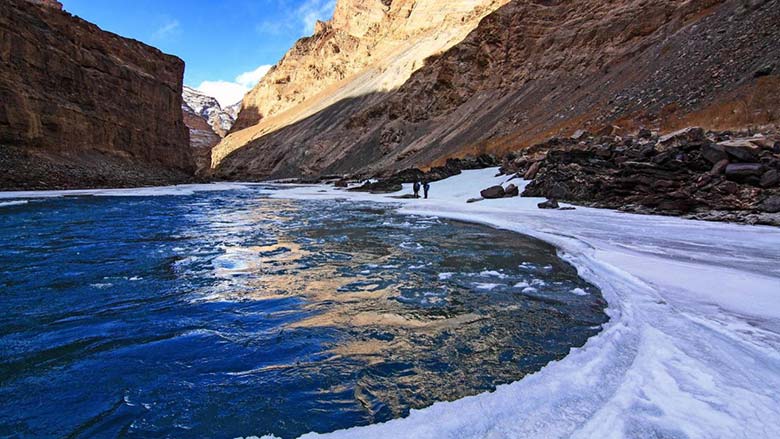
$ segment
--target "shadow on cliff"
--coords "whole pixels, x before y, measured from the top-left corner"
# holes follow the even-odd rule
[[[580,57],[547,71],[548,46],[561,39],[554,27],[547,36],[515,38],[507,29],[523,30],[535,15],[518,13],[535,6],[514,0],[490,15],[462,42],[442,54],[431,57],[400,88],[341,100],[303,119],[259,137],[227,154],[213,171],[218,178],[251,180],[332,174],[369,174],[435,164],[449,157],[490,153],[502,154],[556,136],[566,136],[581,128],[614,134],[646,127],[667,132],[685,125],[699,125],[716,130],[777,124],[780,118],[777,109],[780,104],[780,67],[773,64],[780,55],[780,47],[772,42],[780,37],[778,0],[765,2],[762,7],[740,10],[736,2],[712,2],[713,8],[702,12],[695,8],[679,14],[694,14],[697,21],[668,20],[650,32],[629,17],[628,30],[620,26],[609,27],[585,48],[580,41],[563,53],[591,50],[587,64],[578,64]],[[606,57],[600,41],[622,41],[618,56]],[[545,8],[530,10],[546,20],[560,20]],[[485,52],[484,44],[487,40],[499,49]],[[719,50],[713,51],[712,35],[718,35]],[[653,12],[664,13],[663,7],[650,5]],[[561,8],[574,7],[565,2],[560,2]],[[645,39],[633,38],[640,30]],[[517,75],[524,70],[534,74]],[[735,67],[724,70],[726,63]]]

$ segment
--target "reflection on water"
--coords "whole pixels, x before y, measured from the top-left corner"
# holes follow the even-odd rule
[[[476,394],[517,379],[583,344],[605,320],[600,292],[577,277],[575,270],[557,258],[552,247],[529,238],[476,225],[394,214],[392,208],[344,201],[293,201],[265,199],[259,191],[238,191],[177,197],[60,199],[15,206],[0,218],[0,280],[8,310],[0,319],[0,399],[11,402],[0,411],[0,435],[95,437],[135,436],[220,437],[270,433],[289,438],[310,431],[326,431],[388,420],[436,402]]]

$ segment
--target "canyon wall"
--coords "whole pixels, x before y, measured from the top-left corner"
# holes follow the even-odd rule
[[[185,124],[189,130],[190,144],[194,157],[197,175],[206,174],[211,164],[211,152],[214,146],[218,144],[231,128],[235,122],[240,103],[226,107],[224,110],[216,99],[190,87],[184,86],[182,108]]]
[[[368,3],[340,0],[333,21],[321,24],[313,37],[301,40],[244,100],[244,109],[233,132],[217,146],[212,157],[215,175],[226,178],[258,179],[266,177],[354,173],[373,174],[440,163],[446,158],[486,152],[503,153],[556,136],[568,136],[581,127],[596,132],[630,132],[642,126],[666,132],[691,124],[717,129],[744,128],[778,124],[780,101],[780,0],[621,0],[601,1],[515,0],[500,3],[455,2],[484,8],[466,15],[459,10],[444,21],[432,11],[446,11],[451,2],[431,1],[406,2],[397,0]],[[427,33],[405,32],[427,22],[437,31],[451,31],[456,43],[439,45],[439,50],[419,50],[418,43]],[[389,53],[374,57],[372,35],[398,35],[398,42]],[[417,7],[427,11],[423,20],[413,20]],[[394,60],[415,58],[411,64]]]
[[[57,188],[162,184],[187,180],[195,169],[189,145],[189,135],[182,116],[182,96],[183,61],[144,44],[103,31],[94,25],[64,12],[57,1],[4,0],[0,12],[0,188]]]

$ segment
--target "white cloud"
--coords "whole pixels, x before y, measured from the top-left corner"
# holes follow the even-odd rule
[[[180,27],[180,22],[174,19],[169,21],[162,26],[153,33],[151,39],[157,41],[165,39],[175,34],[179,31]]]
[[[261,34],[272,35],[280,35],[285,32],[289,32],[300,33],[304,36],[312,35],[314,31],[315,25],[317,20],[328,20],[332,18],[336,3],[336,0],[306,0],[296,8],[288,10],[285,17],[280,20],[268,21],[264,21],[256,25],[256,31]]]
[[[308,0],[299,6],[296,15],[301,19],[304,34],[308,35],[312,34],[317,20],[327,20],[332,17],[336,2],[335,0]]]
[[[261,65],[256,69],[252,71],[243,73],[236,77],[236,82],[248,88],[250,88],[257,84],[265,75],[269,71],[272,66],[268,65]]]
[[[200,85],[195,88],[205,94],[216,98],[222,107],[232,105],[242,100],[243,96],[257,84],[270,69],[271,65],[261,65],[257,69],[243,73],[237,76],[234,81],[216,80],[218,81],[203,81]]]

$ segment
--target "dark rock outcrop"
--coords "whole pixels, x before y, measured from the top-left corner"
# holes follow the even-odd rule
[[[535,179],[526,186],[523,196],[548,197],[587,205],[639,212],[684,215],[705,219],[740,220],[770,224],[780,224],[780,218],[764,215],[774,213],[779,190],[780,155],[773,152],[776,136],[757,136],[728,132],[703,133],[697,129],[659,138],[655,136],[590,137],[576,141],[572,139],[555,139],[515,153],[513,160],[506,164],[505,172],[526,172],[532,159],[544,158],[532,163],[540,165]],[[709,215],[713,212],[732,212],[728,215]]]
[[[559,204],[556,199],[552,198],[540,203],[536,206],[540,209],[557,209],[560,207]]]
[[[505,189],[505,197],[514,197],[519,196],[519,189],[516,185],[512,184],[509,184]]]
[[[506,195],[505,190],[502,185],[497,185],[485,189],[480,192],[481,197],[485,199],[497,199],[502,198]]]
[[[774,195],[767,198],[767,199],[762,202],[761,208],[767,212],[772,213],[776,213],[780,212],[780,196]]]
[[[0,9],[0,146],[3,150],[0,177],[0,188],[11,189],[129,186],[187,181],[194,169],[187,129],[184,124],[181,108],[184,62],[139,42],[117,36],[59,9],[54,1],[45,1],[52,5],[39,5],[23,0],[3,0]]]

